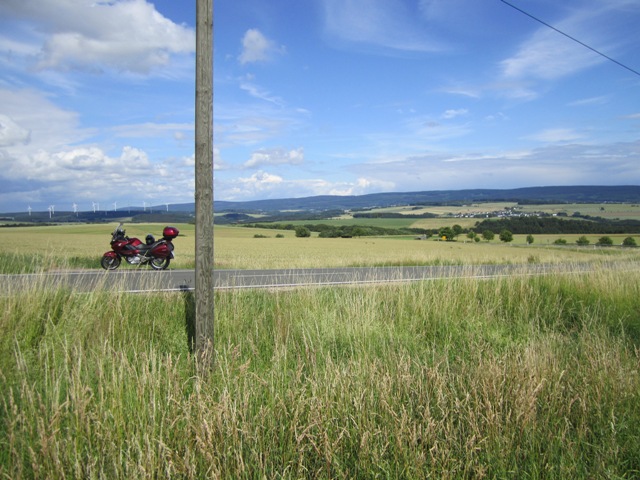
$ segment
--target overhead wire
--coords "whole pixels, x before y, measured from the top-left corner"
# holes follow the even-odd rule
[[[639,76],[640,76],[640,72],[626,65],[615,59],[596,49],[574,37],[564,32],[550,24],[533,15],[505,0],[499,0],[503,3],[525,15],[551,29],[577,43],[599,55],[629,71]]]

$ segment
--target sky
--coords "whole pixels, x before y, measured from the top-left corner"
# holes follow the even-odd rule
[[[480,188],[510,188],[558,185],[638,185],[640,176],[640,1],[628,0],[380,0],[214,0],[214,199],[240,201],[275,198]],[[0,212],[63,210],[109,210],[126,207],[194,202],[195,0],[0,0]]]

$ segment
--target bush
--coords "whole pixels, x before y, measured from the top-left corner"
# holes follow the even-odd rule
[[[559,238],[554,241],[555,246],[556,245],[565,245],[567,244],[567,240],[562,238]]]
[[[298,237],[303,238],[310,237],[311,233],[309,229],[303,226],[299,226],[295,228],[295,236]]]
[[[612,241],[611,237],[605,236],[603,237],[602,237],[598,240],[597,245],[604,246],[609,246],[613,245],[613,239]]]
[[[622,244],[624,246],[637,246],[636,240],[632,237],[628,237],[626,238],[625,238]]]
[[[582,236],[576,240],[576,244],[579,245],[584,246],[589,245],[590,241],[588,240],[586,236]]]

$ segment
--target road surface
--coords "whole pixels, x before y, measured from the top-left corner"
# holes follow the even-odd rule
[[[580,264],[473,265],[439,266],[381,267],[270,270],[214,270],[213,275],[214,289],[281,288],[306,286],[404,282],[459,278],[492,278],[519,275],[539,275],[559,273],[583,273],[595,269],[640,270],[640,262],[611,263],[603,265]],[[193,270],[176,270],[156,271],[148,269],[132,269],[122,268],[116,271],[103,271],[93,270],[53,272],[44,274],[0,275],[0,293],[5,294],[39,286],[68,287],[77,291],[85,292],[101,289],[134,292],[161,291],[189,291],[195,288],[195,275]]]

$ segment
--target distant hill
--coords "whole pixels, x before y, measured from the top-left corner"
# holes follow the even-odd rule
[[[331,210],[335,209],[348,210],[405,205],[461,204],[476,202],[511,201],[521,203],[640,203],[640,186],[554,186],[550,187],[532,187],[513,189],[479,189],[380,193],[355,196],[343,196],[331,195],[296,198],[261,200],[240,202],[214,201],[215,212],[235,211],[253,211],[268,212],[288,210]]]
[[[485,202],[508,201],[523,204],[568,203],[640,203],[640,186],[560,186],[532,187],[512,189],[478,189],[379,193],[355,196],[324,195],[307,197],[245,201],[214,201],[215,213],[238,213],[296,211],[358,210],[399,205],[450,205]],[[133,207],[120,208],[116,211],[82,212],[58,212],[50,219],[47,212],[34,212],[31,216],[25,212],[0,214],[0,220],[22,222],[107,222],[126,217],[135,221],[154,221],[167,222],[192,221],[192,216],[195,210],[195,203],[165,204],[145,208]]]

